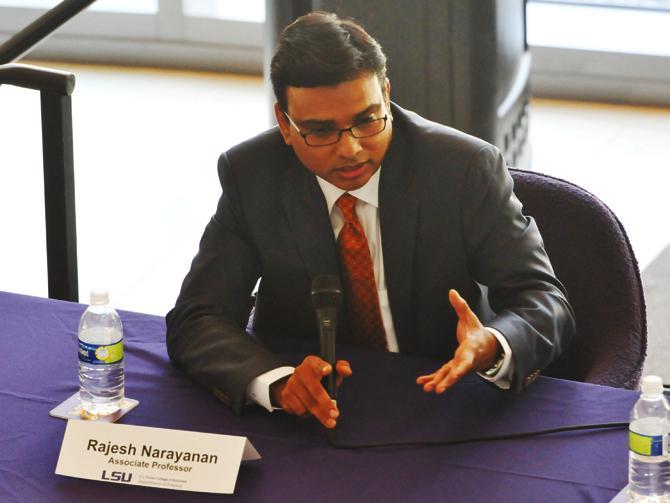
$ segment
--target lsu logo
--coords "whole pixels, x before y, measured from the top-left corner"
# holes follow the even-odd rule
[[[127,473],[118,471],[114,471],[108,474],[107,475],[106,469],[102,471],[101,479],[103,480],[119,482],[127,482],[125,483],[131,482],[132,478],[132,473]]]

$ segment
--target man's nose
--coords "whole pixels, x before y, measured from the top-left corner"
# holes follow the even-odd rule
[[[344,131],[337,145],[337,152],[341,157],[348,158],[356,158],[362,149],[359,139],[355,138],[350,131]]]

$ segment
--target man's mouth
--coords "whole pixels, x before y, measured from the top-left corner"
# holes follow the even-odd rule
[[[337,171],[339,175],[343,178],[347,179],[351,179],[356,178],[362,175],[365,171],[367,165],[367,161],[365,161],[360,163],[348,166],[340,167]]]

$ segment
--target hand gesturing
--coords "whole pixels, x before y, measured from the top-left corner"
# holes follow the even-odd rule
[[[452,289],[449,293],[449,301],[459,317],[456,336],[459,344],[453,358],[432,374],[417,377],[417,384],[422,385],[425,392],[442,393],[470,372],[488,369],[493,365],[501,349],[500,345],[495,336],[483,326],[478,318],[470,308],[466,301],[459,295],[457,291]]]

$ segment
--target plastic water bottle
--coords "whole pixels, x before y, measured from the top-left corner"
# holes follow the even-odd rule
[[[106,415],[114,413],[119,409],[124,398],[123,339],[123,328],[119,315],[110,305],[108,291],[92,291],[90,299],[90,305],[83,314],[79,323],[78,336],[80,399],[82,409],[92,415]]]
[[[670,436],[670,407],[663,393],[663,383],[661,378],[656,376],[646,376],[643,380],[641,397],[636,403],[631,413],[631,420],[629,430],[629,488],[631,501],[636,502],[655,503],[670,502],[670,456],[668,450],[668,444]]]

